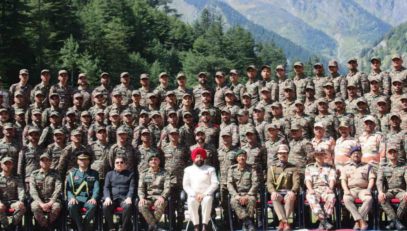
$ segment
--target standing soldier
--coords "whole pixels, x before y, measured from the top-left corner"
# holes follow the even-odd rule
[[[229,78],[230,82],[229,89],[233,91],[233,92],[236,97],[237,105],[240,105],[241,103],[241,98],[244,92],[245,92],[245,88],[243,84],[239,83],[239,74],[237,70],[235,69],[231,69],[229,73]]]
[[[243,230],[247,227],[249,231],[254,231],[255,229],[253,222],[254,215],[256,208],[256,201],[257,193],[260,182],[258,181],[257,172],[252,166],[247,164],[247,155],[246,151],[242,150],[238,150],[235,155],[236,160],[237,164],[230,167],[228,171],[227,186],[229,193],[231,197],[230,203],[232,208],[235,212],[237,216],[243,223]]]
[[[94,218],[97,208],[97,202],[99,198],[100,189],[99,180],[99,175],[97,171],[90,169],[91,155],[87,152],[79,152],[76,157],[77,161],[78,168],[74,168],[70,170],[67,176],[66,185],[66,191],[68,204],[68,208],[69,214],[73,220],[77,227],[78,231],[92,230],[90,223],[91,219]],[[87,209],[83,220],[80,210],[83,208]]]
[[[150,130],[144,128],[141,132],[141,142],[142,142],[137,148],[140,154],[140,163],[138,166],[138,173],[142,173],[144,170],[148,169],[149,165],[148,161],[148,157],[153,154],[162,157],[159,152],[154,145],[151,138],[151,134]]]
[[[271,195],[271,199],[273,203],[273,207],[278,217],[279,222],[278,231],[287,231],[291,230],[288,220],[294,210],[296,196],[300,189],[300,176],[297,168],[293,163],[288,162],[288,158],[289,148],[286,144],[279,144],[277,151],[278,161],[275,165],[269,166],[267,174],[267,187],[268,191]],[[282,202],[284,199],[284,207]]]
[[[350,58],[347,63],[348,63],[348,67],[349,71],[345,78],[346,78],[347,82],[354,82],[356,85],[357,91],[359,96],[364,96],[362,95],[368,92],[369,92],[369,84],[368,79],[366,74],[358,70],[358,66],[357,59],[355,58]]]
[[[406,84],[407,78],[407,71],[405,67],[403,65],[403,60],[401,55],[397,55],[397,54],[392,56],[392,69],[389,74],[389,75],[391,79],[392,80],[396,78],[400,78],[402,83],[402,87],[401,87],[404,92],[406,92],[407,86],[407,82]],[[392,94],[394,94],[394,89],[391,90]]]
[[[219,127],[221,132],[224,131],[228,131],[231,133],[232,137],[232,145],[233,147],[237,147],[239,144],[239,136],[238,127],[235,122],[234,123],[231,119],[231,112],[229,109],[223,108],[221,114],[222,122]]]
[[[184,97],[186,95],[192,96],[192,89],[188,88],[187,87],[187,79],[186,75],[182,72],[181,72],[177,74],[177,78],[176,76],[178,86],[174,91],[176,95],[178,103],[178,106],[181,107],[181,104]],[[192,100],[192,97],[191,98]]]
[[[302,127],[298,124],[294,124],[291,126],[291,130],[290,134],[291,136],[291,140],[289,143],[290,150],[289,157],[289,162],[294,164],[298,167],[302,177],[304,176],[304,172],[306,165],[306,164],[311,162],[312,158],[313,150],[314,152],[313,146],[309,140],[303,137],[303,132]]]
[[[1,168],[2,170],[0,174],[0,222],[3,229],[8,229],[10,225],[18,225],[21,221],[24,214],[26,210],[24,203],[25,195],[23,182],[21,178],[13,174],[14,163],[12,157],[6,157],[1,160]],[[9,224],[9,221],[7,217],[6,212],[8,208],[14,209],[12,223],[14,224]]]
[[[19,72],[19,82],[11,85],[9,91],[10,101],[10,105],[14,104],[13,103],[13,97],[11,97],[16,95],[14,94],[18,91],[22,92],[22,94],[24,98],[25,103],[28,105],[30,101],[30,96],[32,88],[32,86],[28,84],[29,77],[29,73],[27,69],[21,69]]]
[[[322,63],[315,63],[313,67],[315,76],[312,78],[313,84],[316,90],[315,92],[315,96],[318,98],[324,97],[323,87],[328,80],[328,79],[329,78],[325,77],[324,68]]]
[[[344,194],[343,198],[345,206],[351,213],[355,221],[354,230],[368,230],[368,225],[366,222],[367,215],[371,209],[373,201],[373,198],[371,192],[374,186],[376,176],[371,166],[365,163],[361,162],[362,155],[360,146],[354,146],[349,153],[351,159],[345,166],[342,171],[340,176],[342,188],[344,190]],[[354,200],[358,198],[362,201],[362,205],[358,210],[355,205]]]
[[[157,86],[154,90],[157,94],[159,98],[160,99],[158,99],[161,106],[164,104],[167,93],[168,92],[170,91],[169,82],[169,74],[166,72],[161,72],[158,77],[159,79],[159,86]]]
[[[295,75],[293,79],[294,84],[296,88],[295,91],[296,95],[296,99],[303,100],[305,100],[305,90],[307,85],[312,85],[313,87],[313,82],[309,78],[305,76],[304,71],[304,64],[301,62],[295,62],[294,65],[294,69]]]
[[[330,60],[328,64],[328,69],[330,73],[329,78],[334,82],[334,86],[337,98],[338,97],[340,97],[344,99],[346,98],[346,80],[338,71],[339,68],[336,60]]]
[[[288,81],[292,81],[292,80],[287,78],[285,68],[283,65],[277,65],[275,69],[276,70],[276,74],[278,87],[278,99],[277,97],[276,101],[282,101],[284,98],[283,92],[283,88],[282,87],[287,84],[285,83]]]
[[[381,68],[381,59],[378,57],[373,57],[370,59],[371,65],[371,72],[368,76],[368,79],[377,78],[380,89],[380,90],[384,95],[389,96],[390,96],[391,92],[391,80],[388,72],[382,71]]]
[[[407,174],[406,167],[398,161],[398,147],[390,145],[387,149],[387,156],[388,162],[384,165],[379,168],[377,179],[377,188],[379,192],[378,199],[379,203],[390,220],[390,224],[386,226],[386,230],[405,230],[405,226],[400,222],[403,220],[407,210],[406,206],[407,198],[406,188],[407,180]],[[390,202],[394,198],[401,200],[396,212]]]
[[[53,227],[55,222],[59,216],[61,208],[60,196],[62,189],[62,184],[59,173],[55,170],[50,168],[51,166],[51,158],[46,152],[40,156],[40,169],[34,171],[31,175],[29,192],[33,200],[31,204],[31,209],[33,212],[35,218],[41,228]],[[48,219],[45,217],[45,213],[49,213]]]
[[[217,71],[215,75],[215,79],[216,85],[214,96],[214,107],[220,109],[225,106],[225,93],[228,88],[227,88],[225,76],[224,72],[220,71]]]
[[[117,131],[117,139],[116,143],[112,145],[109,151],[108,158],[110,169],[114,169],[114,161],[117,155],[118,156],[124,156],[127,160],[127,166],[128,170],[135,173],[136,176],[137,172],[137,167],[139,163],[139,156],[138,152],[130,143],[130,139],[128,139],[128,132],[122,127],[120,127]]]
[[[14,163],[18,163],[19,153],[20,148],[18,143],[16,142],[15,141],[15,129],[12,123],[6,123],[3,127],[3,131],[4,136],[0,141],[0,160],[5,157],[7,157],[7,156],[12,158]],[[16,173],[16,169],[14,169],[14,173]]]
[[[140,93],[141,97],[141,103],[140,101],[141,106],[146,107],[148,106],[147,101],[149,100],[150,96],[149,94],[153,92],[153,91],[150,86],[149,75],[145,73],[142,73],[140,76],[140,83],[141,87],[138,89]]]
[[[199,72],[197,76],[199,85],[194,87],[193,90],[193,94],[195,101],[195,109],[199,109],[202,105],[202,96],[204,91],[208,91],[211,98],[213,94],[213,92],[208,83],[208,76],[206,72]]]
[[[58,73],[58,83],[50,87],[50,96],[51,94],[52,93],[57,93],[59,96],[60,100],[59,104],[59,108],[64,109],[66,109],[65,110],[71,106],[72,102],[73,89],[68,84],[68,72],[65,70],[60,70]]]
[[[57,169],[57,168],[59,164],[60,158],[62,154],[62,152],[66,145],[65,140],[65,134],[63,130],[61,129],[55,129],[53,133],[53,140],[54,142],[49,145],[48,146],[46,150],[47,154],[51,157],[51,169]]]
[[[246,69],[247,77],[248,79],[245,86],[246,90],[246,92],[251,96],[251,100],[253,106],[254,105],[259,101],[259,92],[261,88],[259,81],[257,79],[257,70],[255,66],[253,65],[249,65]]]
[[[362,162],[364,162],[373,165],[377,171],[378,164],[384,161],[385,155],[385,145],[383,135],[375,130],[376,126],[376,119],[372,116],[366,116],[363,121],[364,121],[364,131],[357,139],[361,145],[362,153]],[[405,161],[405,157],[402,159],[398,159],[401,161]]]
[[[120,80],[121,84],[118,85],[112,90],[120,92],[123,98],[123,105],[128,105],[131,101],[131,95],[133,90],[133,86],[131,84],[131,80],[130,82],[131,77],[129,73],[127,72],[122,72],[120,75]]]
[[[149,167],[141,172],[138,184],[138,195],[140,199],[139,204],[140,213],[142,214],[149,226],[149,230],[157,230],[157,226],[159,221],[167,206],[167,200],[170,195],[171,189],[171,177],[169,173],[160,167],[161,158],[156,151],[155,153],[151,153],[146,157]],[[154,211],[149,210],[154,205]]]
[[[317,216],[320,222],[318,230],[329,230],[333,228],[333,225],[329,223],[328,219],[332,215],[336,199],[334,191],[336,182],[336,173],[334,168],[324,162],[326,153],[325,149],[317,149],[314,156],[316,161],[317,162],[307,165],[305,172],[305,182],[307,190],[306,197],[309,203],[313,213]],[[320,203],[321,199],[325,202],[323,210]]]
[[[264,146],[266,146],[265,147],[267,151],[267,165],[268,169],[269,167],[278,163],[278,158],[277,153],[278,149],[281,144],[286,144],[286,140],[284,136],[279,135],[279,131],[280,127],[279,125],[275,123],[271,123],[266,126],[266,137],[268,137],[268,139]]]
[[[191,146],[190,147],[190,151],[194,150],[196,148],[200,148],[205,149],[206,153],[207,153],[207,157],[205,160],[204,164],[214,167],[217,171],[219,168],[218,159],[218,155],[216,149],[216,148],[213,143],[206,143],[206,138],[205,129],[201,127],[199,127],[195,129],[195,138],[196,144]]]
[[[41,74],[40,79],[41,77],[41,82],[35,86],[34,87],[31,92],[31,102],[34,102],[35,95],[36,95],[38,91],[42,92],[42,94],[44,97],[43,102],[41,102],[45,105],[48,105],[48,96],[51,85],[50,86],[50,81],[51,75],[49,70],[48,69],[44,69],[39,73]]]
[[[100,85],[93,90],[92,94],[95,98],[97,95],[98,94],[102,94],[103,98],[104,105],[108,104],[110,101],[111,103],[110,94],[112,92],[112,88],[110,85],[110,77],[109,73],[105,72],[102,72],[100,75]]]
[[[95,158],[92,164],[91,163],[91,168],[95,170],[99,173],[99,175],[101,182],[104,180],[106,174],[108,169],[109,169],[108,154],[110,149],[110,145],[108,144],[107,137],[107,133],[106,128],[101,126],[102,127],[97,127],[96,131],[96,135],[97,139],[90,147]]]

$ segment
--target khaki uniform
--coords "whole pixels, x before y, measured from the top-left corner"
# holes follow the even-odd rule
[[[165,199],[169,197],[171,189],[171,178],[169,173],[162,169],[157,172],[153,172],[150,168],[144,170],[141,174],[139,178],[138,189],[138,194],[139,198],[147,200],[147,204],[146,202],[145,205],[140,207],[140,212],[143,216],[149,225],[154,225],[160,221],[161,217],[164,212],[167,205],[167,200],[160,206],[154,206],[156,199],[161,196]],[[149,209],[153,206],[155,207],[153,212]]]
[[[18,208],[17,202],[11,202],[14,201],[23,202],[25,198],[24,186],[21,178],[17,176],[4,176],[4,172],[0,172],[0,203],[6,206],[7,209],[9,207],[15,210],[13,214],[13,224],[19,224],[26,210],[24,206],[22,210]],[[2,211],[4,212],[0,212],[0,221],[3,226],[8,226],[9,222],[6,215],[5,210]]]
[[[369,164],[363,163],[356,164],[355,162],[349,161],[344,167],[341,173],[340,178],[342,182],[345,182],[349,189],[351,194],[350,195],[344,194],[343,199],[345,206],[350,212],[355,221],[362,220],[360,219],[366,220],[368,212],[372,209],[373,198],[370,191],[371,190],[367,190],[368,185],[370,180],[377,178],[372,168]],[[358,209],[353,201],[358,198],[363,202],[362,206]]]
[[[270,194],[274,193],[278,193],[279,195],[276,200],[272,200],[274,209],[277,215],[279,220],[287,220],[293,211],[295,199],[294,200],[290,200],[287,195],[283,196],[289,191],[296,193],[298,193],[300,189],[300,175],[297,167],[289,162],[284,164],[284,163],[279,162],[274,165],[268,168],[267,177],[267,189]],[[284,198],[284,207],[282,202]]]
[[[259,185],[259,180],[257,175],[257,171],[249,165],[246,165],[244,168],[240,168],[237,164],[230,167],[228,171],[228,175],[227,186],[229,193],[231,196],[231,206],[240,220],[244,220],[247,218],[253,218],[255,213],[256,205],[256,197]],[[243,196],[249,196],[248,202],[246,206],[242,206],[239,202],[239,198]]]
[[[334,168],[329,165],[325,164],[323,166],[319,166],[316,162],[311,164],[307,165],[305,172],[305,181],[311,182],[313,189],[315,193],[311,194],[307,191],[306,198],[314,214],[321,218],[326,218],[332,215],[334,206],[336,201],[335,194],[334,192],[328,193],[329,187],[329,181],[336,181],[336,173]],[[323,210],[320,204],[321,200],[324,201],[324,208]]]
[[[390,220],[399,219],[403,219],[405,214],[407,210],[406,205],[406,201],[402,199],[406,192],[407,175],[406,166],[399,164],[395,166],[389,163],[380,167],[378,172],[377,181],[376,183],[378,190],[383,192],[386,196],[386,201],[381,205],[384,211]],[[400,203],[397,209],[397,214],[391,205],[390,200],[394,198],[400,199]]]
[[[41,169],[39,169],[34,171],[31,175],[30,182],[30,194],[34,201],[31,204],[31,208],[33,212],[35,218],[38,223],[43,227],[47,227],[47,225],[51,225],[55,222],[59,215],[61,208],[61,204],[59,200],[60,195],[62,190],[62,184],[59,173],[55,170],[50,170],[49,172],[45,172]],[[49,223],[47,220],[44,211],[40,208],[40,203],[47,203],[50,201],[54,202],[51,207],[51,210],[49,214]]]

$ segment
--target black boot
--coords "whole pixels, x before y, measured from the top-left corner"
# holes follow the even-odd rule
[[[327,220],[329,219],[324,219],[322,224],[323,224],[324,229],[328,230],[332,230],[334,226]]]
[[[396,225],[396,221],[395,220],[391,220],[393,221],[389,221],[391,222],[385,227],[387,231],[388,230],[394,230],[394,229]]]
[[[404,225],[397,219],[395,221],[395,226],[397,230],[405,230],[406,229]]]

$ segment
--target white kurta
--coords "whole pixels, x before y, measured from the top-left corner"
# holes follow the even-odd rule
[[[194,164],[184,169],[183,186],[184,189],[188,195],[188,209],[190,214],[191,220],[194,225],[199,225],[199,218],[198,209],[201,204],[202,216],[202,223],[207,225],[210,219],[214,192],[219,188],[219,182],[216,175],[216,171],[213,167],[206,165],[199,167]],[[203,194],[204,196],[203,200],[199,203],[195,198],[197,194]]]

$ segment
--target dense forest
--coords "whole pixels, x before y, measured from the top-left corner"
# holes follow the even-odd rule
[[[105,71],[111,74],[114,84],[118,82],[120,72],[128,71],[136,80],[141,73],[149,73],[153,83],[157,84],[159,72],[166,71],[173,77],[181,70],[187,74],[190,85],[196,81],[195,75],[201,71],[206,71],[213,75],[216,69],[226,71],[232,68],[243,70],[249,64],[269,64],[273,66],[284,64],[286,59],[283,51],[272,43],[257,43],[253,35],[241,27],[226,27],[222,17],[205,9],[198,19],[190,25],[178,19],[176,9],[168,9],[167,0],[123,0],[119,1],[105,0],[0,0],[0,75],[6,87],[17,81],[18,70],[22,68],[30,69],[30,83],[38,83],[40,70],[46,68],[51,70],[53,77],[61,69],[66,69],[71,73],[70,83],[74,85],[78,74],[82,72],[87,73],[89,82],[93,85],[97,85],[100,72]],[[137,87],[138,81],[132,81]],[[172,77],[172,85],[176,81]]]

